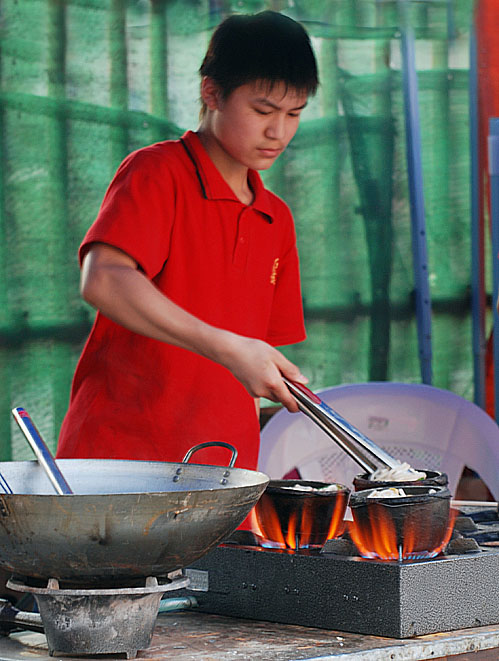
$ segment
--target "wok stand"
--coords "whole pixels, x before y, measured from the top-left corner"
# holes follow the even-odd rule
[[[149,648],[163,593],[187,587],[190,580],[180,571],[169,573],[166,582],[160,582],[154,577],[145,578],[145,586],[129,588],[106,588],[102,589],[60,588],[58,579],[49,579],[46,587],[32,586],[28,579],[12,578],[6,583],[9,589],[33,594],[39,609],[39,614],[19,611],[4,600],[0,607],[0,624],[9,623],[16,627],[45,633],[50,656],[67,655],[124,654],[127,659],[135,658],[138,650]]]

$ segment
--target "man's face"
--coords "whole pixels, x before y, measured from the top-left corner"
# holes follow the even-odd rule
[[[212,127],[214,136],[222,150],[235,162],[249,168],[260,170],[268,169],[288,144],[297,130],[301,112],[307,103],[307,93],[299,93],[293,88],[286,89],[284,83],[276,83],[271,90],[266,83],[256,82],[243,85],[235,89],[226,100],[219,99],[217,107],[213,114],[213,122]]]

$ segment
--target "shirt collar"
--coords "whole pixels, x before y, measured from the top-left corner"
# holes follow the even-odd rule
[[[188,131],[182,136],[181,141],[196,170],[203,196],[207,199],[230,199],[242,204],[219,172],[204,148],[197,134],[192,131]],[[265,188],[260,176],[257,171],[250,169],[248,174],[249,183],[254,193],[253,208],[263,214],[268,222],[273,222],[273,209],[269,193]]]

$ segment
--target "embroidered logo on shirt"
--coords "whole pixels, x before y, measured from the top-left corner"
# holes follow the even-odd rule
[[[272,268],[270,279],[270,284],[275,285],[276,284],[277,274],[279,263],[279,258],[275,258]]]

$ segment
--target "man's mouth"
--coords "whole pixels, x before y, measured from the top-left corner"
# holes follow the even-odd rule
[[[277,156],[281,153],[281,149],[279,148],[259,148],[258,150],[262,156],[269,158],[272,158]]]

